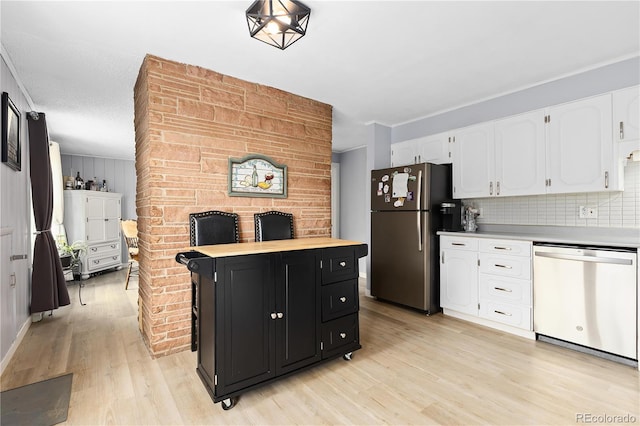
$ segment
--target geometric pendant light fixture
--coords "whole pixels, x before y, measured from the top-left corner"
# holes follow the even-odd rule
[[[311,11],[309,7],[298,1],[292,0],[257,0],[247,9],[246,14],[250,35],[259,40],[283,50],[298,40],[305,35]]]

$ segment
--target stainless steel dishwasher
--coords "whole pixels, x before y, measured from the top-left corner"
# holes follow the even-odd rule
[[[534,244],[534,331],[538,334],[543,335],[632,359],[637,360],[637,252],[631,249],[543,244]]]

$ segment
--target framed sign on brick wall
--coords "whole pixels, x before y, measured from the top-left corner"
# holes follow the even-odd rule
[[[287,166],[276,163],[268,157],[261,155],[249,155],[239,159],[229,158],[229,196],[287,198]]]

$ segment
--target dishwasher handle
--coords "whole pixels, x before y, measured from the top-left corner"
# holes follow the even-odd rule
[[[576,255],[556,253],[546,252],[534,252],[534,256],[543,257],[564,260],[568,260],[585,262],[598,263],[616,264],[623,265],[633,265],[633,259],[627,259],[607,257],[588,256],[582,255]]]

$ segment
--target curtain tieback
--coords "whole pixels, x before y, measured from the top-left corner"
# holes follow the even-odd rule
[[[43,234],[41,233],[51,232],[51,229],[48,229],[44,230],[37,230],[33,233],[36,235]]]

